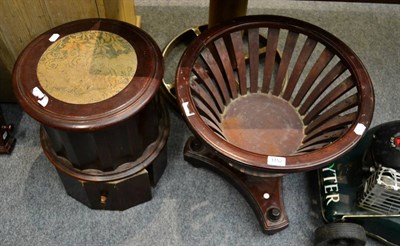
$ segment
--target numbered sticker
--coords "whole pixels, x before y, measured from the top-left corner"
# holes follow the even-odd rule
[[[366,129],[366,126],[360,123],[358,123],[355,128],[354,131],[356,134],[362,136]]]
[[[264,199],[267,200],[270,198],[270,194],[268,193],[264,193],[263,196]]]
[[[39,99],[37,101],[41,106],[46,107],[49,101],[49,98],[37,87],[36,87],[32,90],[32,94],[37,98]]]
[[[189,106],[188,107],[189,102],[183,102],[182,105],[184,110],[187,117],[194,115],[195,113],[190,111]]]
[[[269,156],[268,156],[267,160],[267,164],[273,166],[286,166],[286,159],[285,157]]]
[[[54,33],[49,39],[50,42],[54,42],[61,36],[57,33]]]

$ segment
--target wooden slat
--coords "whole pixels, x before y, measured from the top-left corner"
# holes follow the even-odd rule
[[[224,136],[223,133],[220,128],[216,125],[206,117],[202,115],[199,116],[202,118],[202,119],[207,125],[221,136]]]
[[[273,91],[273,95],[279,95],[281,92],[283,87],[283,83],[285,78],[292,55],[296,45],[299,34],[294,32],[289,31],[285,44],[285,45],[282,57],[278,71],[276,80]]]
[[[268,34],[266,51],[265,56],[265,64],[263,78],[263,83],[261,91],[265,93],[269,92],[271,77],[272,79],[272,74],[275,63],[277,48],[278,43],[279,39],[279,29],[275,29],[271,28],[272,29],[268,29]]]
[[[227,78],[231,96],[234,99],[238,97],[238,91],[236,81],[233,70],[232,66],[232,62],[230,61],[229,54],[225,45],[224,39],[222,38],[219,39],[215,41],[215,45],[224,69],[226,77]]]
[[[238,73],[239,83],[240,94],[243,95],[247,94],[247,90],[246,71],[245,56],[243,46],[242,32],[238,30],[238,32],[231,33],[231,38],[235,55],[236,60],[236,64]]]
[[[341,74],[343,74],[346,69],[346,67],[339,61],[326,75],[319,83],[304,101],[302,105],[300,106],[299,113],[303,116],[307,110],[308,111],[311,106],[315,103],[317,99]]]
[[[193,68],[193,71],[196,76],[203,82],[205,86],[208,90],[215,100],[215,101],[217,104],[220,113],[221,112],[222,113],[224,109],[224,106],[221,95],[218,88],[216,86],[211,80],[211,79],[208,74],[200,64],[196,63]]]
[[[289,100],[298,81],[313,51],[316,46],[317,42],[311,38],[307,38],[299,55],[290,77],[284,93],[283,96],[284,99]]]
[[[212,73],[216,81],[223,96],[224,102],[225,104],[229,103],[231,99],[230,98],[229,94],[224,77],[223,76],[217,63],[212,54],[208,48],[205,48],[201,53],[201,55],[205,62],[208,66]]]
[[[190,87],[199,97],[213,113],[216,117],[219,117],[218,109],[217,108],[215,102],[212,98],[201,86],[196,83],[191,83]]]
[[[202,113],[199,113],[208,118],[213,122],[216,124],[214,125],[219,125],[220,121],[219,115],[218,114],[218,119],[215,115],[202,101],[203,100],[198,99],[197,97],[193,97],[193,99],[197,109]]]
[[[347,92],[352,88],[356,85],[355,84],[351,76],[350,76],[342,82],[336,87],[327,94],[319,103],[315,105],[311,111],[304,117],[303,121],[305,125],[309,125],[310,121],[315,120],[316,115],[320,113],[321,112],[333,102],[338,98]]]
[[[250,74],[250,92],[255,94],[258,90],[258,83],[259,61],[259,30],[258,28],[256,29],[249,29],[248,32],[248,44],[249,48]]]
[[[345,111],[357,106],[358,102],[358,95],[354,94],[355,95],[350,96],[344,100],[329,109],[322,114],[320,115],[307,126],[305,130],[305,134],[307,134],[326,121],[336,116]]]
[[[299,154],[306,152],[309,152],[314,150],[318,150],[322,148],[328,144],[328,143],[323,142],[325,143],[319,143],[305,147],[299,150],[298,151]]]
[[[329,131],[331,132],[326,132],[323,134],[319,136],[309,140],[302,145],[299,149],[299,151],[301,151],[305,150],[310,146],[314,145],[318,143],[323,142],[325,145],[333,140],[337,139],[342,135],[344,134],[344,130],[342,129],[338,129],[340,130]]]
[[[292,103],[294,107],[298,107],[303,99],[314,83],[323,70],[329,63],[334,56],[334,54],[330,51],[328,49],[324,49],[324,51],[323,51],[314,65],[311,69],[299,90]]]
[[[322,125],[310,132],[304,139],[305,143],[306,142],[318,135],[322,134],[323,133],[332,129],[336,129],[345,126],[349,125],[357,119],[358,114],[359,113],[355,112],[342,116],[336,117],[328,121]]]

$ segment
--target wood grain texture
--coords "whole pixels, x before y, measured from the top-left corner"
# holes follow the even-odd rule
[[[140,23],[137,18],[136,13],[134,2],[133,0],[96,0],[100,10],[99,13],[100,16],[104,14],[104,17],[124,21],[134,25],[139,26]],[[103,10],[104,8],[104,12],[102,12]]]
[[[314,25],[287,17],[262,15],[242,17],[203,32],[187,49],[178,66],[176,84],[178,101],[187,103],[193,114],[182,114],[188,125],[198,139],[204,143],[210,151],[215,152],[229,164],[248,174],[264,175],[271,172],[281,173],[311,170],[322,166],[349,149],[361,136],[353,132],[357,124],[369,125],[372,116],[373,102],[372,84],[365,69],[352,50],[337,38]],[[199,64],[203,64],[201,74],[208,74],[207,82],[216,86],[206,93],[198,90],[203,87],[204,76],[200,76],[201,80],[195,79],[199,74]],[[225,105],[223,113],[219,116],[215,108],[220,102],[210,102],[214,93],[221,95]],[[261,41],[266,29],[268,32],[266,42]],[[180,111],[186,110],[183,104]],[[231,86],[234,82],[237,86]]]
[[[0,2],[0,59],[4,66],[6,72],[11,73],[15,62],[18,56],[21,52],[29,43],[29,42],[42,33],[54,27],[74,20],[90,18],[109,18],[121,20],[133,24],[137,25],[138,23],[133,0],[86,0],[82,1],[68,0],[58,1],[60,0],[37,0],[33,1],[25,0],[5,0]],[[6,99],[13,93],[9,90],[6,93]],[[3,81],[2,79],[1,83],[11,83],[11,81]],[[1,87],[9,88],[9,85],[1,85]]]
[[[47,1],[43,0],[34,1],[20,0],[14,0],[10,1],[0,1],[0,21],[3,25],[0,25],[0,56],[8,71],[11,72],[14,63],[18,55],[29,42],[43,32],[58,25],[71,21],[84,18],[94,18],[99,17],[95,0],[77,2],[72,0],[59,1],[51,0]]]

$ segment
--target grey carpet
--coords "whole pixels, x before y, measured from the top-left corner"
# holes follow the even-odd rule
[[[290,224],[287,229],[271,236],[267,236],[262,233],[253,211],[236,189],[219,176],[207,170],[194,168],[183,160],[182,152],[185,141],[191,134],[177,115],[171,114],[172,127],[168,144],[168,166],[158,185],[153,191],[153,200],[122,212],[100,211],[91,210],[73,199],[67,196],[54,168],[44,155],[39,142],[39,124],[23,113],[18,105],[2,105],[6,121],[16,125],[15,135],[17,144],[11,155],[0,155],[0,245],[311,245],[315,228],[323,223],[320,212],[315,206],[316,202],[311,193],[316,184],[310,181],[308,173],[292,174],[284,177],[284,198]],[[397,119],[400,114],[400,103],[398,78],[400,61],[400,6],[372,4],[272,1],[260,0],[254,2],[250,1],[248,14],[275,14],[293,17],[315,24],[329,31],[347,43],[363,61],[374,83],[376,99],[376,104],[373,125]],[[137,13],[142,16],[142,29],[149,33],[162,48],[172,38],[186,28],[207,22],[207,9],[205,1],[154,1],[137,1]],[[380,245],[369,238],[368,245]]]

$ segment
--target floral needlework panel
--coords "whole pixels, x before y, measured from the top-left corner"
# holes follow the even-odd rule
[[[49,47],[40,58],[37,68],[37,75],[41,86],[53,97],[61,101],[74,104],[87,104],[99,102],[105,100],[114,96],[124,89],[131,81],[137,69],[137,56],[135,50],[128,41],[116,34],[104,31],[85,31],[68,35],[61,38],[51,45]]]

